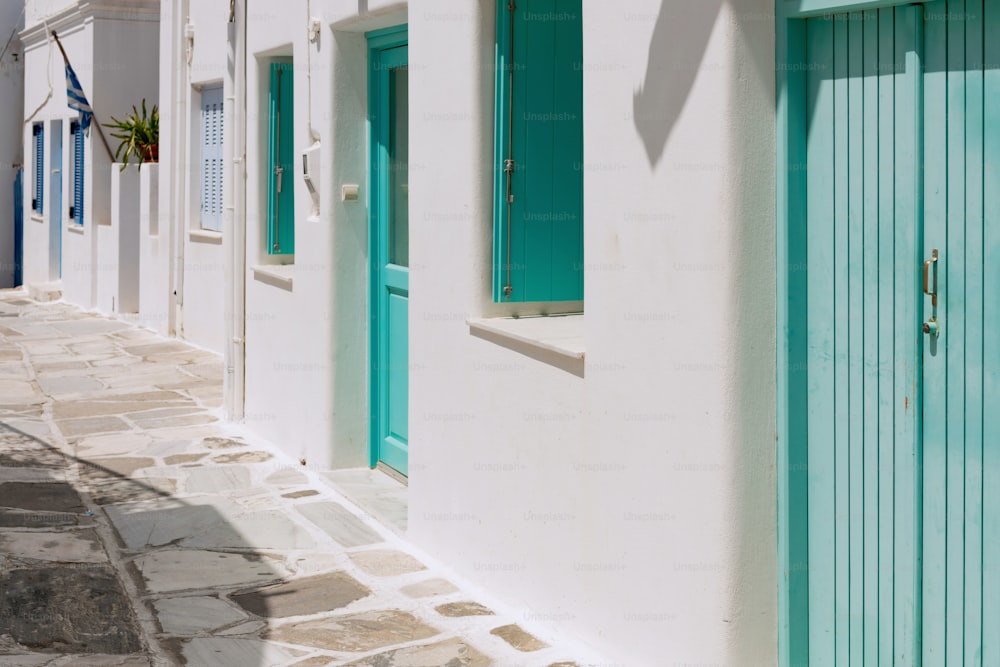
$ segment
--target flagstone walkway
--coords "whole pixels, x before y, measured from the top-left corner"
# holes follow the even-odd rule
[[[222,365],[219,357],[120,321],[85,313],[64,303],[36,304],[18,290],[0,292],[0,667],[28,665],[139,666],[183,664],[232,667],[359,665],[378,667],[569,666],[583,664],[461,590],[445,570],[426,565],[404,541],[348,502],[328,480],[301,467],[247,432],[221,421]]]

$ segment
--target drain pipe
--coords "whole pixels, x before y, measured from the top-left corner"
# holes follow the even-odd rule
[[[224,125],[228,135],[223,147],[225,164],[229,166],[229,178],[224,178],[223,238],[227,243],[225,293],[225,347],[224,406],[226,419],[240,422],[244,416],[245,394],[245,328],[246,257],[246,114],[239,111],[246,109],[247,65],[246,39],[247,35],[248,0],[232,0],[228,30],[229,60],[232,66],[228,68],[225,83]]]
[[[170,230],[170,258],[168,262],[168,333],[176,337],[183,337],[183,301],[185,248],[187,228],[187,215],[183,206],[178,203],[186,200],[186,174],[183,167],[189,159],[188,136],[189,115],[188,102],[189,73],[193,36],[188,25],[189,9],[189,0],[181,0],[179,10],[173,18],[173,51],[175,67],[171,67],[173,80],[172,98],[173,134],[170,146],[171,151],[169,212]]]

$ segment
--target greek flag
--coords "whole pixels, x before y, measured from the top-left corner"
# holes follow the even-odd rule
[[[89,137],[89,128],[93,115],[93,111],[84,93],[76,75],[69,63],[67,61],[66,68],[67,98],[69,107],[80,112],[80,126]]]

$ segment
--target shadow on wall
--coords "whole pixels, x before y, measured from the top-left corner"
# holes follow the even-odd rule
[[[663,154],[664,148],[690,92],[723,0],[662,0],[650,44],[645,79],[633,98],[633,120],[645,147],[650,166],[655,168]]]

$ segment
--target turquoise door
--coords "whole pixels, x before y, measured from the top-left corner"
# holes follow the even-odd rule
[[[382,462],[404,475],[408,474],[408,275],[409,268],[408,215],[408,77],[406,35],[404,27],[369,34],[371,153],[370,240],[372,312],[371,372],[372,450],[372,465]]]
[[[804,34],[808,71],[801,109],[806,118],[804,200],[789,222],[789,409],[797,423],[790,436],[791,475],[804,475],[801,530],[790,532],[790,594],[790,663],[816,665],[1000,665],[1000,256],[1000,40],[1000,0],[940,1],[807,19]]]

